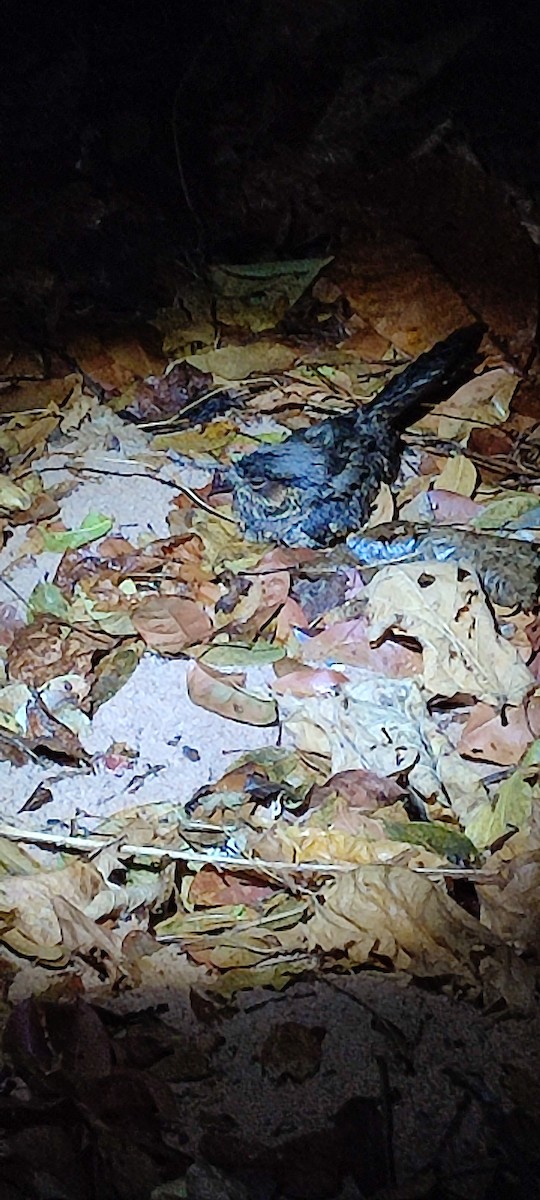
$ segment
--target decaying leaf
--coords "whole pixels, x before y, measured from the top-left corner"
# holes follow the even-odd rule
[[[384,820],[384,827],[391,839],[425,847],[432,850],[439,855],[458,865],[466,865],[474,863],[478,857],[477,851],[470,839],[451,826],[435,821],[407,821]]]
[[[502,714],[484,703],[478,703],[472,708],[458,745],[460,753],[473,759],[491,762],[506,766],[518,763],[531,743],[540,735],[540,695],[533,695],[527,703],[517,708],[506,707]]]
[[[495,804],[485,803],[480,807],[472,819],[467,831],[475,843],[480,848],[491,845],[499,839],[514,831],[527,829],[530,821],[533,806],[540,798],[540,741],[536,741],[527,751],[517,769],[501,783]]]
[[[131,676],[139,663],[144,649],[143,643],[132,640],[117,647],[100,659],[94,673],[94,681],[91,688],[91,703],[94,711],[119,691]]]
[[[534,509],[538,504],[538,497],[532,493],[516,492],[494,500],[484,506],[482,512],[472,519],[471,525],[480,530],[499,530],[507,523],[521,516],[528,511]]]
[[[52,582],[38,583],[29,597],[28,608],[31,615],[46,614],[62,619],[69,619],[70,613],[70,606],[58,586]]]
[[[216,668],[261,666],[281,660],[285,654],[283,647],[274,645],[268,642],[257,642],[250,646],[232,642],[223,643],[215,642],[210,646],[202,651],[201,658],[202,663]]]
[[[498,708],[507,703],[518,705],[534,684],[530,673],[513,646],[496,632],[492,615],[476,577],[461,571],[455,563],[440,563],[395,565],[381,570],[368,586],[371,637],[374,642],[390,629],[397,629],[416,637],[423,647],[423,682],[430,695],[452,696],[458,693],[470,694]]]
[[[412,680],[396,680],[357,669],[353,678],[334,695],[329,694],[301,699],[285,696],[280,706],[287,730],[301,751],[330,755],[333,773],[364,767],[383,776],[406,775],[416,790],[427,799],[437,797],[445,807],[450,804],[471,839],[478,844],[467,827],[474,813],[488,800],[486,790],[473,766],[460,757],[428,712],[424,698],[417,683]]]
[[[139,604],[133,614],[133,624],[147,646],[162,653],[171,654],[179,654],[188,646],[204,641],[212,631],[211,620],[199,604],[190,599],[172,595],[148,597]]]
[[[51,679],[72,673],[84,676],[90,671],[94,655],[110,649],[115,641],[104,634],[92,633],[79,629],[73,629],[47,616],[42,616],[16,633],[9,650],[9,673],[12,680],[27,683],[29,687],[41,687]]]
[[[277,707],[274,701],[253,695],[245,691],[233,677],[220,674],[198,663],[191,663],[188,672],[188,694],[193,703],[234,721],[255,725],[274,725],[277,720]]]
[[[425,978],[447,977],[468,991],[471,996],[487,993],[486,999],[503,998],[511,1007],[528,1008],[532,997],[532,979],[517,958],[512,958],[503,944],[477,921],[454,903],[442,889],[425,877],[401,867],[369,865],[344,874],[315,901],[313,914],[306,927],[308,944],[311,949],[329,950],[337,945],[347,946],[348,959],[354,964],[387,961],[397,969]]]

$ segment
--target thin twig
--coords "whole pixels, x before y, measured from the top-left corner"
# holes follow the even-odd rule
[[[300,863],[252,859],[242,856],[206,854],[189,850],[183,850],[160,846],[141,846],[122,842],[117,850],[118,856],[154,859],[167,859],[222,866],[232,869],[274,871],[326,872],[330,873],[353,870],[357,864],[351,863]],[[116,839],[78,836],[75,837],[37,831],[23,830],[8,826],[0,826],[0,836],[16,842],[24,842],[40,846],[77,851],[94,854],[113,843]]]
[[[119,856],[152,859],[166,859],[198,863],[251,871],[275,871],[334,874],[356,870],[362,865],[354,862],[336,862],[332,863],[318,862],[309,863],[274,861],[227,854],[217,855],[159,846],[150,846],[121,843],[117,850]],[[94,854],[116,841],[112,838],[73,836],[19,829],[11,826],[0,826],[0,836],[15,842],[23,842],[40,846]],[[424,868],[412,866],[411,871],[437,877],[461,877],[477,879],[493,879],[493,873],[472,869],[448,867]],[[382,868],[394,865],[391,863],[383,863],[378,865]]]

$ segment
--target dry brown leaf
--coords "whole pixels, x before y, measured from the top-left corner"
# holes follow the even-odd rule
[[[34,523],[49,519],[55,516],[59,513],[59,505],[53,498],[46,493],[40,493],[32,498],[30,506],[25,510],[12,513],[10,520],[11,525],[22,525]]]
[[[74,336],[66,338],[66,350],[88,377],[98,382],[107,390],[122,395],[134,381],[152,375],[159,375],[167,364],[164,356],[156,352],[148,345],[141,345],[131,323],[127,332],[117,326],[103,327],[98,335],[89,331],[88,326],[83,329],[78,327]]]
[[[416,242],[401,235],[387,223],[381,228],[378,218],[365,215],[363,225],[325,272],[326,278],[337,283],[354,311],[382,336],[406,353],[415,356],[455,329],[470,322],[469,311],[457,293],[433,265],[428,256],[419,251]]]
[[[275,613],[287,600],[290,587],[290,575],[286,570],[262,575],[256,575],[251,579],[247,591],[242,593],[230,615],[232,623],[235,629],[246,623],[250,622],[250,628],[255,635],[272,617]]]
[[[460,753],[471,758],[495,763],[506,766],[518,763],[530,744],[540,736],[540,696],[532,696],[528,703],[517,708],[506,707],[504,717],[493,708],[483,703],[477,703],[472,710],[457,747]]]
[[[63,675],[73,674],[85,676],[91,671],[93,657],[98,652],[105,652],[116,646],[116,639],[105,634],[87,632],[80,629],[71,629],[60,622],[43,616],[17,632],[9,649],[8,662],[10,679],[25,683],[30,687],[39,688],[50,680]]]
[[[274,895],[275,889],[267,884],[243,877],[236,872],[228,872],[209,865],[202,868],[194,877],[189,888],[188,897],[189,905],[205,908],[226,905],[246,905],[255,906],[265,899]]]
[[[415,424],[414,429],[433,431],[442,439],[459,439],[468,435],[475,421],[483,425],[495,425],[503,423],[508,417],[512,398],[519,382],[519,377],[510,371],[500,367],[474,377],[455,392],[439,411],[435,409]]]
[[[311,562],[317,558],[317,551],[306,547],[296,547],[278,546],[264,554],[254,569],[254,574],[270,571],[291,570],[306,563]]]
[[[293,648],[294,656],[304,662],[323,662],[327,664],[345,664],[364,667],[397,678],[417,675],[422,672],[422,657],[420,653],[394,641],[388,640],[376,647],[371,644],[373,640],[370,623],[364,616],[348,621],[341,621],[329,626],[320,633],[304,640]]]
[[[274,725],[278,716],[276,702],[247,693],[238,683],[238,677],[218,673],[193,661],[188,668],[187,684],[188,694],[192,702],[203,708],[235,721],[258,726]]]
[[[476,577],[462,572],[454,562],[428,563],[411,563],[383,568],[367,587],[371,626],[371,638],[375,640],[391,629],[401,630],[416,638],[423,647],[424,683],[430,695],[452,696],[458,693],[471,694],[499,708],[507,703],[519,704],[533,685],[531,674],[512,645],[497,633],[492,614]]]
[[[308,619],[304,611],[298,602],[289,596],[281,608],[277,616],[275,627],[275,640],[285,645],[295,628],[305,629],[308,624]]]
[[[309,794],[310,808],[324,804],[334,796],[342,797],[350,807],[369,813],[399,800],[406,793],[394,780],[365,769],[354,769],[339,772],[330,777],[323,785],[314,785]]]
[[[254,372],[271,375],[280,372],[286,371],[293,366],[296,356],[294,348],[274,340],[269,340],[262,337],[245,344],[235,344],[223,345],[219,348],[193,354],[186,354],[186,361],[201,370],[211,372],[214,376],[227,380],[242,380]]]
[[[33,703],[27,707],[27,718],[26,735],[23,740],[23,744],[34,750],[46,750],[49,755],[56,756],[77,763],[85,762],[90,763],[91,757],[84,749],[75,733],[61,721],[62,707],[57,710],[58,715],[50,712],[45,704]]]
[[[99,873],[91,864],[78,859],[65,868],[24,876],[3,877],[0,881],[0,908],[5,904],[17,914],[16,927],[21,934],[39,944],[54,946],[61,941],[60,925],[54,907],[54,898],[61,897],[77,909],[83,910],[103,888],[103,880]]]
[[[335,690],[341,684],[347,681],[347,676],[341,672],[327,668],[313,668],[306,666],[301,666],[296,669],[282,674],[272,684],[272,691],[277,695],[291,694],[298,697],[307,696],[313,696]]]
[[[124,933],[119,930],[110,930],[99,924],[62,895],[54,895],[51,901],[53,910],[58,921],[61,945],[73,953],[87,954],[97,950],[102,952],[113,962],[118,962],[122,956],[122,944]]]
[[[456,987],[464,987],[475,996],[481,994],[487,986],[489,1000],[497,993],[512,1007],[527,1008],[532,1000],[532,982],[525,967],[511,955],[492,933],[450,899],[442,886],[434,883],[424,876],[400,867],[368,865],[342,875],[336,882],[326,887],[314,904],[314,912],[306,927],[310,949],[334,950],[338,946],[347,947],[348,957],[354,965],[388,960],[397,969],[425,978],[449,977]],[[484,985],[483,959],[489,963]]]
[[[396,157],[395,164],[387,173],[381,172],[371,202],[376,207],[388,208],[394,219],[421,246],[468,305],[500,339],[525,368],[536,336],[538,313],[538,269],[534,243],[519,210],[519,205],[509,201],[508,189],[496,177],[497,172],[487,171],[470,154],[454,128],[445,130],[440,127],[442,142],[435,136],[431,148],[424,146],[422,153]]]
[[[174,595],[151,596],[140,603],[132,614],[133,625],[147,646],[164,654],[179,654],[187,647],[206,640],[212,631],[212,622],[201,606],[192,600]]]

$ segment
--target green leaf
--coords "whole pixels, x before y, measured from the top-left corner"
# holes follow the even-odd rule
[[[44,549],[52,551],[62,551],[78,548],[102,537],[109,533],[113,526],[112,518],[100,513],[89,513],[78,529],[70,530],[45,530],[43,535]]]
[[[242,666],[257,666],[275,662],[284,657],[285,651],[283,647],[272,645],[268,643],[257,643],[251,646],[236,644],[215,644],[209,647],[200,657],[202,662],[218,668]]]
[[[486,505],[481,514],[472,519],[471,524],[474,528],[481,530],[499,529],[507,523],[519,517],[530,509],[535,508],[538,504],[538,496],[528,493],[514,493],[503,499],[494,501]]]
[[[478,846],[484,847],[488,846],[513,830],[520,830],[526,827],[530,819],[533,802],[540,799],[540,772],[534,769],[540,762],[540,739],[537,739],[528,749],[513,774],[501,784],[494,808],[488,802],[482,806],[467,826],[468,832]]]
[[[70,606],[57,585],[45,582],[37,584],[30,595],[28,603],[29,613],[32,619],[39,614],[48,614],[63,619],[68,619],[70,614]]]
[[[141,641],[134,644],[117,647],[101,659],[95,670],[95,679],[91,691],[91,699],[94,710],[107,701],[120,690],[130,677],[136,668],[144,650],[144,645]]]
[[[478,851],[469,837],[441,822],[394,822],[384,821],[384,827],[390,839],[420,845],[457,864],[472,862],[478,860]]]

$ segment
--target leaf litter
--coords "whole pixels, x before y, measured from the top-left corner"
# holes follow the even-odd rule
[[[214,471],[265,440],[273,441],[375,394],[383,378],[364,353],[375,346],[385,371],[404,353],[416,353],[463,320],[463,302],[425,261],[414,261],[445,318],[443,330],[417,314],[386,262],[386,286],[368,292],[369,253],[353,244],[348,269],[327,259],[264,265],[266,271],[216,267],[223,335],[220,347],[175,358],[174,317],[162,318],[171,369],[126,383],[105,405],[84,394],[84,378],[70,377],[71,393],[35,426],[22,415],[4,421],[0,439],[10,464],[0,489],[3,601],[0,704],[3,803],[0,830],[0,965],[14,1009],[4,1039],[10,1063],[31,1088],[40,1088],[57,1037],[64,1059],[51,1093],[70,1087],[83,1122],[109,1122],[135,1088],[141,1123],[167,1127],[171,1098],[167,1083],[139,1068],[144,1043],[119,1050],[99,999],[173,986],[204,1016],[258,989],[280,991],[299,977],[330,985],[337,972],[353,981],[361,968],[426,982],[442,996],[458,995],[488,1011],[530,1012],[538,976],[538,644],[530,582],[525,599],[503,607],[489,585],[481,550],[470,556],[459,534],[489,531],[505,539],[505,556],[491,569],[518,578],[521,546],[534,555],[538,529],[517,524],[538,507],[538,484],[511,473],[494,483],[486,439],[482,456],[468,448],[476,431],[501,427],[513,446],[512,403],[518,380],[508,363],[489,367],[411,427],[397,485],[383,485],[363,534],[395,543],[405,520],[419,523],[425,534],[439,521],[460,546],[456,561],[440,561],[415,547],[415,561],[360,562],[351,546],[311,552],[246,541],[224,496],[210,486]],[[256,1058],[268,1083],[307,1083],[320,1072],[327,1028],[284,1021],[261,1044]],[[310,284],[324,298],[324,283],[345,297],[355,320],[339,345],[320,344],[292,352],[279,323]],[[170,1033],[152,1016],[148,1062],[171,1053]],[[74,1044],[99,1048],[101,1093],[92,1088],[91,1058],[73,1068]],[[250,292],[268,280],[268,307],[254,314]],[[59,1030],[51,995],[75,999]],[[339,1111],[339,1137],[346,1139],[348,1113]],[[193,1073],[211,1070],[204,1056]]]

